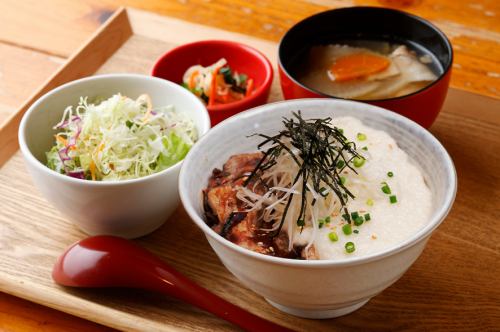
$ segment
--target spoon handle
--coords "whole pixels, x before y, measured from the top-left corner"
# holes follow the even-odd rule
[[[240,327],[247,331],[263,332],[267,331],[286,332],[291,330],[271,322],[253,314],[227,301],[198,285],[186,277],[159,261],[155,275],[150,281],[151,289],[158,291],[170,296],[174,296],[179,299],[191,304],[215,315]]]

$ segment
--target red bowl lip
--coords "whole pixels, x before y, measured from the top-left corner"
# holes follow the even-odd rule
[[[429,21],[421,17],[400,10],[389,8],[369,6],[355,6],[357,7],[338,8],[325,11],[312,15],[298,22],[289,29],[283,36],[278,44],[278,67],[291,81],[300,87],[308,91],[323,97],[344,100],[349,100],[370,103],[374,103],[396,101],[412,97],[428,90],[438,83],[451,71],[454,58],[454,54],[451,42],[445,34],[436,26]],[[397,97],[378,99],[362,100],[339,97],[326,94],[309,87],[296,80],[283,66],[280,53],[281,45],[288,32],[304,22],[317,16],[323,15],[329,12],[347,10],[352,10],[355,9],[363,9],[384,10],[396,12],[401,15],[408,16],[429,26],[444,40],[450,55],[450,60],[447,66],[434,82],[412,93]]]
[[[203,40],[181,45],[170,50],[163,54],[155,63],[151,71],[151,76],[163,78],[157,75],[161,63],[162,63],[173,53],[185,50],[199,45],[222,46],[230,46],[239,48],[252,55],[258,60],[265,70],[266,75],[262,84],[250,96],[246,97],[241,100],[229,103],[212,106],[206,106],[209,112],[216,112],[231,111],[253,103],[270,89],[273,79],[273,68],[271,63],[263,53],[252,47],[238,42],[223,40]]]

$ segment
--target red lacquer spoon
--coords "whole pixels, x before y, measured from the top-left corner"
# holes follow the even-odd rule
[[[196,284],[146,250],[125,239],[111,236],[94,236],[77,242],[65,251],[59,258],[55,264],[52,275],[55,282],[64,286],[81,287],[124,287],[137,288],[155,291],[168,295],[189,303],[243,328],[248,331],[292,331],[256,316],[228,302]]]

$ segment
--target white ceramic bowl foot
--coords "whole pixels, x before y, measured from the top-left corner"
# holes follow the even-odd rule
[[[355,311],[360,308],[367,303],[371,299],[361,301],[351,305],[345,307],[334,309],[325,310],[305,309],[290,307],[281,305],[270,300],[266,299],[271,305],[280,310],[286,313],[296,316],[304,318],[315,319],[326,319],[338,317],[349,314]]]

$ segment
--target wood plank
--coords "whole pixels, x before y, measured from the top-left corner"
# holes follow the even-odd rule
[[[0,147],[0,167],[18,148],[17,133],[21,119],[23,115],[32,103],[45,93],[62,84],[94,73],[106,59],[107,59],[129,38],[132,33],[129,23],[126,11],[122,9],[116,12],[107,23],[100,28],[90,39],[90,40],[77,50],[72,57],[37,90],[20,108],[16,113],[14,113],[0,129],[0,141],[2,144]]]
[[[14,108],[19,107],[32,93],[37,88],[54,72],[63,64],[65,60],[59,57],[53,56],[38,52],[0,43],[0,104]],[[3,122],[5,109],[0,109],[0,124]]]
[[[0,124],[1,124],[16,110],[13,107],[3,104],[0,103]]]
[[[169,0],[124,0],[87,0],[75,2],[69,2],[62,0],[44,0],[45,6],[40,6],[36,0],[19,1],[6,0],[0,3],[0,18],[4,27],[0,32],[0,41],[67,57],[109,14],[111,10],[122,4],[153,11],[192,22],[199,23],[274,41],[278,41],[284,33],[296,22],[310,15],[327,9],[357,5],[381,5],[380,0],[328,0],[290,1],[282,0],[259,2],[223,0],[214,1],[198,0],[183,1]],[[450,38],[456,53],[454,72],[451,82],[452,87],[493,97],[500,98],[500,65],[498,61],[498,44],[500,40],[499,2],[495,0],[483,0],[467,3],[445,0],[438,2],[416,0],[414,5],[403,9],[435,22]],[[35,33],[33,26],[40,27]],[[17,15],[8,14],[15,10]]]
[[[40,329],[44,331],[61,332],[76,332],[80,331],[95,332],[99,331],[104,332],[110,332],[115,330],[74,316],[71,316],[59,311],[3,293],[0,293],[0,331],[18,332],[33,331]]]
[[[12,0],[1,0],[0,5],[0,20],[2,24],[0,31],[0,41],[13,45],[67,58],[84,43],[87,38],[93,34],[96,30],[119,7],[118,3],[110,7],[98,3],[100,1],[79,1],[51,0],[47,1],[27,0],[20,1]]]

